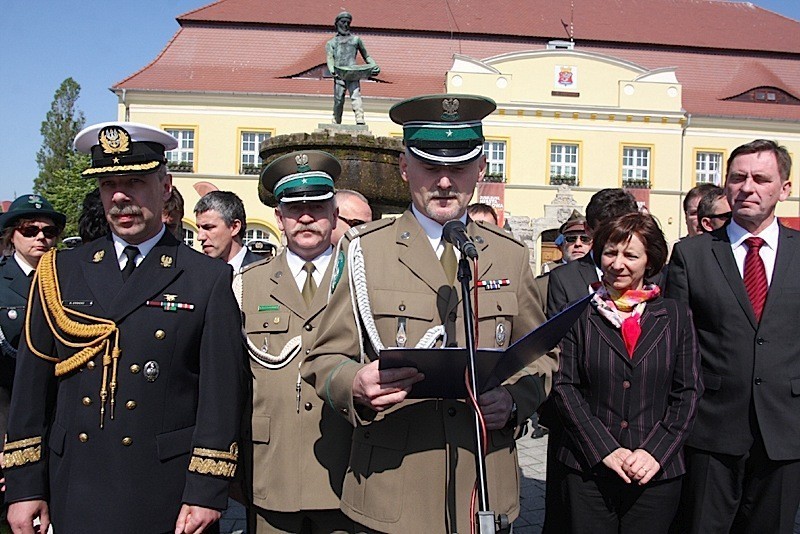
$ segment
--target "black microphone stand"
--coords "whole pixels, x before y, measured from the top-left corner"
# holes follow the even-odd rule
[[[478,534],[493,534],[508,527],[508,518],[502,513],[496,520],[494,511],[489,509],[488,487],[487,485],[485,455],[478,409],[474,407],[474,428],[476,444],[475,462],[478,481],[478,510],[475,517]],[[479,393],[476,369],[476,360],[475,337],[470,291],[471,271],[469,261],[465,254],[462,254],[458,264],[457,278],[461,282],[465,337],[468,354],[468,370],[470,387],[477,401]]]

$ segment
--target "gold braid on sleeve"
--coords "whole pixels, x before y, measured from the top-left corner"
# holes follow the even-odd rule
[[[78,349],[73,355],[63,361],[35,349],[30,334],[32,306],[28,306],[26,311],[25,332],[28,347],[36,356],[55,363],[55,376],[62,376],[79,368],[103,351],[103,378],[100,394],[100,427],[103,428],[106,405],[110,390],[111,420],[114,416],[117,369],[121,351],[119,347],[119,330],[115,322],[108,319],[92,316],[63,306],[56,266],[56,249],[51,249],[41,258],[32,283],[29,298],[31,303],[37,287],[42,306],[42,310],[51,332],[58,341],[68,347]],[[110,389],[108,379],[109,367],[112,367]],[[73,318],[79,318],[87,322],[78,321]]]

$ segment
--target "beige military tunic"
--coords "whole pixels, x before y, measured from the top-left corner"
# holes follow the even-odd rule
[[[285,512],[308,510],[338,509],[342,482],[347,464],[352,427],[319,398],[313,388],[299,378],[299,364],[308,353],[318,332],[327,301],[332,259],[311,303],[306,304],[291,273],[285,251],[269,263],[263,262],[245,268],[242,274],[242,307],[245,331],[250,342],[256,347],[277,356],[287,343],[298,335],[302,337],[299,353],[282,368],[267,368],[250,358],[250,368],[253,374],[252,411],[252,454],[248,456],[248,475],[252,482],[252,497],[255,505],[266,510]]]
[[[334,291],[313,350],[302,366],[304,378],[314,385],[321,398],[355,426],[350,463],[342,494],[342,510],[357,522],[381,532],[469,532],[470,495],[476,480],[472,413],[464,401],[439,399],[407,400],[379,414],[361,406],[354,408],[352,389],[354,375],[361,368],[359,334],[351,303],[351,284],[347,267]],[[368,293],[377,331],[384,346],[398,346],[405,336],[407,346],[412,348],[431,327],[444,322],[449,345],[465,346],[460,290],[450,286],[425,232],[409,210],[397,220],[384,220],[349,230],[346,241],[360,235]],[[470,222],[467,227],[480,253],[477,280],[509,280],[494,290],[479,288],[479,345],[483,347],[505,347],[545,321],[541,306],[533,297],[533,280],[526,247],[497,227]],[[514,438],[520,428],[510,425],[489,435],[487,474],[491,509],[514,520],[519,512],[519,472]],[[518,421],[524,422],[545,398],[544,380],[558,365],[545,356],[504,383],[518,407]],[[368,339],[364,339],[366,362],[377,357]]]

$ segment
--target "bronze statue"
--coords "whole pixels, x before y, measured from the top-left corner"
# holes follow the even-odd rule
[[[335,26],[337,34],[326,43],[327,65],[334,79],[334,100],[333,119],[336,124],[341,124],[344,103],[345,93],[349,91],[357,124],[365,124],[363,107],[360,92],[360,79],[368,78],[379,73],[381,69],[369,55],[361,38],[350,33],[350,26],[353,16],[347,12],[342,12],[335,18]],[[367,65],[356,65],[356,57],[359,51]]]

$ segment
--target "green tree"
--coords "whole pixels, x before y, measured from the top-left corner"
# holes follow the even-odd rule
[[[44,195],[50,200],[48,192],[52,190],[53,182],[58,179],[59,171],[70,167],[69,158],[75,152],[72,145],[75,138],[85,124],[85,118],[83,112],[77,109],[76,105],[80,92],[80,85],[70,77],[63,81],[56,92],[50,109],[41,125],[40,131],[43,138],[42,146],[35,157],[39,168],[39,174],[34,181],[34,191]],[[68,173],[63,178],[68,178],[72,175]]]
[[[78,235],[78,220],[82,209],[82,205],[85,195],[97,187],[97,179],[81,177],[81,172],[90,166],[90,155],[72,151],[67,157],[66,165],[55,170],[51,181],[46,190],[41,192],[51,203],[55,210],[66,215],[67,221],[63,236],[68,237]]]

